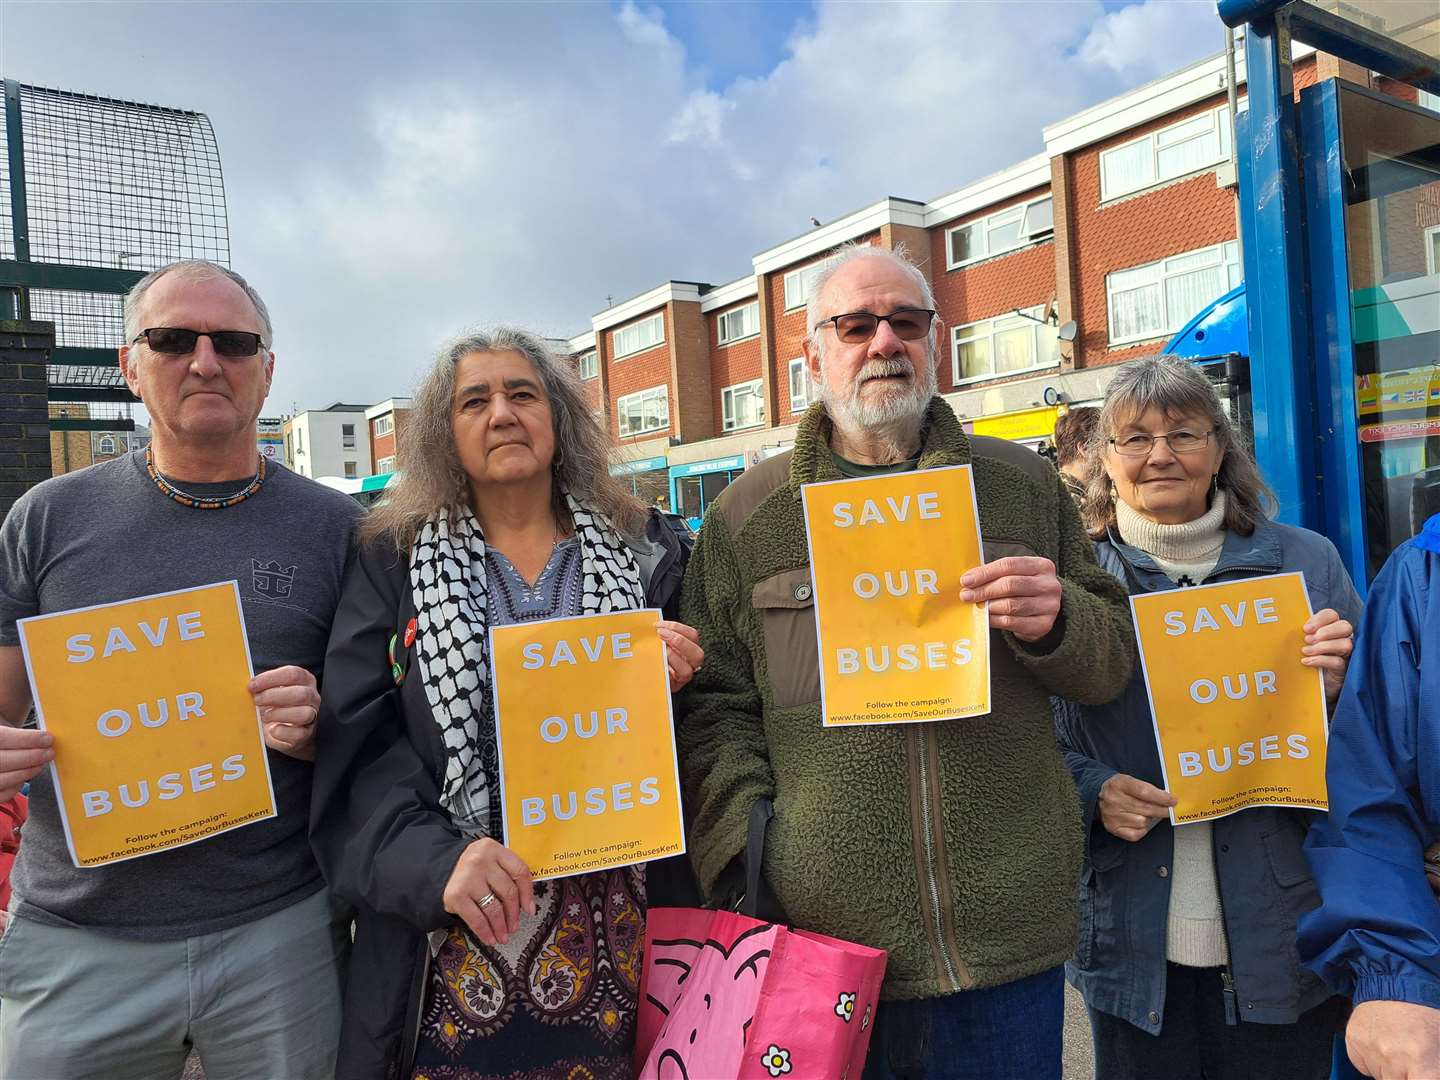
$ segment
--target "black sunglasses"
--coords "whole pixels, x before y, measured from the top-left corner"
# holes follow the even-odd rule
[[[864,312],[842,314],[823,320],[815,326],[817,330],[828,324],[833,324],[838,338],[842,342],[856,344],[871,341],[881,321],[887,322],[896,336],[902,340],[917,340],[929,333],[936,312],[930,309],[901,308],[887,315],[880,315]]]
[[[208,337],[216,355],[227,358],[245,358],[252,357],[265,346],[259,334],[249,332],[228,330],[204,332],[183,328],[163,327],[143,330],[131,343],[144,339],[151,350],[157,353],[168,355],[187,355],[193,352],[201,336]]]

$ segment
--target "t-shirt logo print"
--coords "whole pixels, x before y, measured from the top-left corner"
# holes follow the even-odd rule
[[[261,562],[252,558],[252,587],[259,596],[275,599],[285,599],[290,597],[294,581],[297,566],[282,567],[278,561]]]

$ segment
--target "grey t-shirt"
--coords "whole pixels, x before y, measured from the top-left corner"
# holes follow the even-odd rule
[[[0,646],[17,646],[19,618],[237,579],[255,672],[297,664],[319,675],[360,509],[353,499],[271,464],[260,492],[225,510],[199,510],[178,504],[161,493],[145,473],[143,453],[138,452],[44,482],[18,500],[0,527]],[[205,934],[246,923],[299,901],[322,886],[308,843],[307,822],[312,766],[275,751],[268,752],[279,815],[186,846],[96,868],[75,868],[68,853],[49,768],[42,770],[30,784],[30,811],[13,876],[15,910],[23,916],[57,926],[77,926],[127,938],[162,940]],[[218,485],[179,484],[197,495],[236,490],[244,482]]]

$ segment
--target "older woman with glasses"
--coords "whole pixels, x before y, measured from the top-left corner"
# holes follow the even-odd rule
[[[327,654],[311,824],[312,845],[333,890],[359,907],[337,1070],[341,1077],[618,1078],[629,1076],[646,905],[646,879],[642,865],[534,883],[526,866],[504,843],[497,787],[497,744],[489,681],[488,627],[646,606],[675,610],[687,549],[658,513],[646,510],[608,474],[608,441],[590,411],[575,371],[529,333],[501,329],[462,337],[444,350],[419,389],[399,443],[400,481],[361,527],[359,556],[347,580]],[[704,658],[693,629],[662,620],[673,691],[687,683]]]
[[[1081,795],[1087,844],[1081,879],[1081,937],[1068,974],[1090,1007],[1098,1080],[1233,1078],[1320,1080],[1329,1076],[1333,1036],[1342,1006],[1313,974],[1301,968],[1296,949],[1296,919],[1319,901],[1302,849],[1311,811],[1256,806],[1210,822],[1171,826],[1146,690],[1138,670],[1129,688],[1110,705],[1057,711],[1057,732]],[[1272,498],[1207,378],[1186,362],[1160,357],[1131,364],[1110,385],[1093,438],[1084,513],[1102,565],[1127,585],[1131,595],[1302,570],[1315,614],[1304,627],[1303,663],[1322,672],[1326,696],[1332,707],[1341,688],[1361,603],[1331,542],[1313,532],[1272,522],[1264,512]]]

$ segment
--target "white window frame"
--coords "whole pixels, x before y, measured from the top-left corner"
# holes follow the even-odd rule
[[[98,445],[97,453],[104,454],[112,454],[116,453],[116,439],[112,434],[106,433],[101,435],[97,441]]]
[[[591,350],[580,355],[577,359],[577,368],[580,378],[587,381],[598,377],[598,350]]]
[[[1231,121],[1228,104],[1223,104],[1215,108],[1189,117],[1101,152],[1099,162],[1101,190],[1100,199],[1101,204],[1211,169],[1228,160],[1230,155]],[[1163,146],[1166,136],[1206,116],[1210,117],[1211,125],[1209,131],[1188,137],[1194,139],[1216,135],[1218,148],[1213,160],[1186,171],[1162,175],[1159,162],[1161,150],[1175,147],[1189,139]],[[1150,155],[1150,177],[1142,182],[1123,187],[1106,182],[1106,160],[1143,144],[1148,144]]]
[[[759,336],[758,300],[736,307],[721,313],[717,319],[717,345],[723,346],[754,337]],[[733,332],[729,330],[732,321],[739,323],[739,332]],[[733,321],[731,316],[739,316]]]
[[[393,414],[388,414],[380,417],[375,421],[374,432],[376,437],[379,437],[391,434],[394,428],[393,418]]]
[[[952,270],[1022,249],[1053,235],[1053,196],[1047,195],[953,227],[946,232],[947,269]],[[954,238],[956,234],[973,229],[977,237],[984,242],[984,250],[963,260],[954,259]],[[990,249],[989,236],[992,231],[1016,221],[1021,225],[1014,243]],[[1037,209],[1044,204],[1050,204],[1049,223],[1045,224]]]
[[[814,281],[827,269],[841,257],[833,255],[785,274],[783,279],[785,311],[788,312],[804,308],[807,304]]]
[[[668,389],[666,383],[619,397],[616,402],[617,432],[622,439],[666,430],[670,427]],[[664,406],[660,423],[647,427],[640,427],[633,430],[626,431],[627,405],[638,404],[642,425],[644,421],[644,406],[646,397],[657,397]]]
[[[615,329],[611,335],[614,359],[618,360],[657,347],[665,342],[664,317],[663,312],[657,312],[652,315]],[[645,328],[649,328],[654,340],[646,340]],[[631,335],[635,340],[633,344],[627,344]]]
[[[376,464],[377,474],[384,474],[393,472],[396,458],[393,454],[379,459]]]
[[[1168,311],[1166,281],[1201,268],[1167,269],[1170,263],[1213,252],[1219,254],[1218,266],[1225,270],[1225,287],[1220,295],[1243,280],[1243,268],[1239,262],[1238,241],[1227,241],[1220,244],[1180,253],[1146,264],[1118,269],[1107,274],[1105,281],[1107,305],[1107,330],[1109,347],[1114,347],[1170,337],[1199,312],[1173,315]],[[1163,319],[1163,327],[1120,338],[1113,336],[1115,313],[1113,278],[1116,274],[1148,271],[1152,272],[1153,280],[1130,286],[1127,291],[1153,284],[1159,287]]]
[[[790,408],[792,413],[804,412],[815,399],[815,388],[803,356],[788,361],[788,384],[790,399]],[[802,381],[803,393],[796,395],[796,380],[797,370]]]
[[[358,463],[354,461],[343,461],[343,472],[344,478],[351,479],[358,478]]]
[[[1057,350],[1053,359],[1040,360],[1042,353],[1042,333],[1053,336],[1058,345],[1058,328],[1044,320],[1045,305],[1020,310],[1033,318],[1025,319],[1017,312],[1004,312],[987,319],[952,327],[951,335],[952,380],[956,387],[994,380],[1042,370],[1053,370],[1060,362]],[[1000,328],[1001,332],[1012,331],[1027,323],[1032,332],[1031,340],[1032,356],[1037,360],[1028,367],[999,371],[994,370],[996,324],[1004,322],[1011,324]],[[980,375],[962,376],[960,364],[960,345],[980,339],[990,339],[991,371]]]
[[[1423,238],[1428,274],[1433,275],[1440,274],[1440,253],[1437,253],[1436,237],[1440,237],[1440,224],[1424,229]]]
[[[722,414],[722,430],[728,432],[765,426],[765,405],[761,379],[755,379],[724,387],[721,392]],[[758,401],[758,415],[755,421],[742,425],[737,422],[734,405],[736,395],[742,391],[755,396]]]
[[[356,445],[355,424],[341,424],[342,446],[343,449],[355,449]]]

